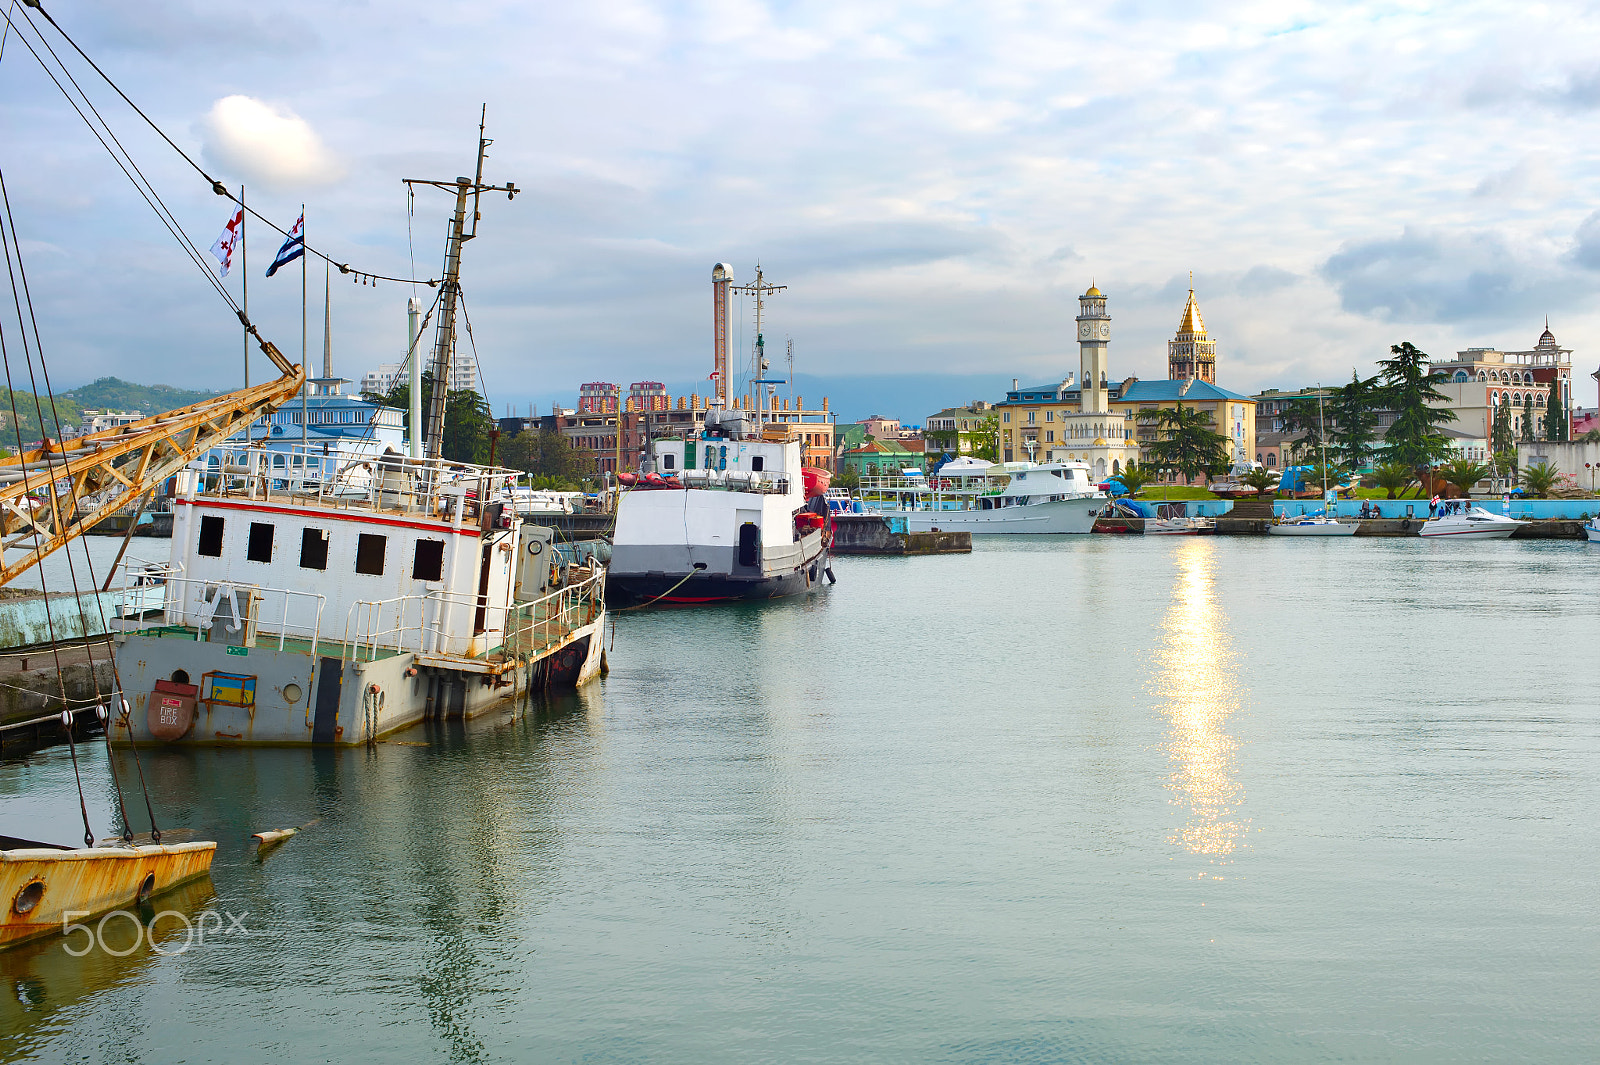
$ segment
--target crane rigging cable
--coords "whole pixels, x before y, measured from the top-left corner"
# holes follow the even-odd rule
[[[191,155],[182,148],[121,89],[54,19],[38,0],[22,0],[24,6],[23,19],[36,36],[41,44],[60,67],[63,73],[88,103],[88,98],[49,43],[26,8],[34,8],[61,37],[116,94],[175,152],[201,177],[215,194],[233,203],[263,224],[287,239],[291,231],[249,206],[218,179],[209,174]],[[356,279],[365,279],[371,281],[388,281],[402,284],[436,286],[440,283],[438,279],[421,280],[416,278],[402,278],[354,268],[348,263],[338,261],[328,254],[302,241],[306,254],[323,260],[340,270],[342,275],[356,275]],[[6,22],[6,29],[16,28],[18,37],[24,41],[32,53],[87,124],[94,130],[94,126],[77,106],[72,96],[61,84],[39,53],[32,45],[14,18],[13,12],[9,11],[0,15]],[[197,263],[210,275],[210,268],[204,265],[204,259],[197,259]],[[193,244],[183,236],[180,241],[193,249]],[[95,111],[96,118],[100,118],[99,112]],[[218,283],[219,290],[226,293]],[[93,105],[89,104],[90,109],[94,110]]]

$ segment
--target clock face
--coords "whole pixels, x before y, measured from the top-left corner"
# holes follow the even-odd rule
[[[1093,334],[1093,326],[1088,323],[1081,323],[1079,328],[1080,338],[1087,339]]]
[[[1102,338],[1108,337],[1109,333],[1109,326],[1105,324],[1102,324],[1099,329],[1099,333]]]

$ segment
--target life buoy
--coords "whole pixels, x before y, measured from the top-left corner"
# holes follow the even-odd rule
[[[1402,520],[1401,527],[1403,531],[1410,529],[1411,525],[1411,520],[1408,518]]]

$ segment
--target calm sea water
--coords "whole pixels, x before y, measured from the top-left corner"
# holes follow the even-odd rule
[[[618,616],[609,679],[550,708],[509,710],[463,726],[417,729],[375,750],[150,752],[143,763],[164,818],[221,842],[212,882],[165,904],[193,916],[229,913],[248,930],[114,956],[66,957],[60,940],[0,955],[0,1057],[55,1061],[841,1061],[970,1062],[1593,1061],[1600,1053],[1600,845],[1599,551],[1581,544],[1088,537],[979,543],[971,557],[835,561],[839,586],[806,602]],[[71,763],[60,748],[0,768],[0,832],[76,835]],[[260,864],[244,846],[251,830],[317,822]],[[98,831],[108,827],[104,752],[83,757]]]

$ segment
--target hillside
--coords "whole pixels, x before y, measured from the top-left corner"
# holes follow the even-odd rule
[[[214,396],[213,392],[185,390],[162,384],[144,385],[127,382],[114,377],[105,377],[83,386],[59,394],[58,398],[68,400],[77,407],[116,411],[139,411],[148,416],[193,404]]]

